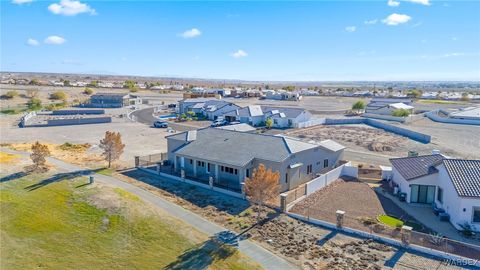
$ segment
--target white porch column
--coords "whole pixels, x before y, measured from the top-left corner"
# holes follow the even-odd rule
[[[192,159],[193,167],[193,172],[195,178],[197,175],[197,161]]]

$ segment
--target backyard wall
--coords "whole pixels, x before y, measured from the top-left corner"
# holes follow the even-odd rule
[[[346,163],[324,174],[323,174],[316,178],[306,183],[306,196],[307,196],[322,188],[327,186],[342,176],[348,176],[356,178],[358,177],[358,168],[354,167],[350,163]]]
[[[476,125],[480,125],[480,120],[466,119],[459,119],[444,117],[439,116],[438,113],[440,112],[445,114],[448,115],[448,112],[441,110],[434,110],[436,111],[431,111],[427,113],[426,114],[427,117],[433,121],[438,122],[454,124]]]
[[[47,126],[52,126],[71,125],[92,124],[103,123],[108,123],[112,122],[112,118],[110,117],[100,117],[96,118],[87,118],[67,119],[63,119],[47,120]]]
[[[304,128],[319,125],[321,125],[325,123],[325,118],[320,118],[318,119],[312,119],[308,121],[296,123],[294,125],[295,128]]]
[[[337,119],[330,119],[326,118],[325,121],[325,125],[334,125],[357,124],[365,124],[374,127],[382,129],[400,135],[410,138],[410,139],[424,143],[430,143],[431,139],[431,136],[421,133],[413,131],[403,128],[385,123],[375,120],[367,118],[359,118]]]

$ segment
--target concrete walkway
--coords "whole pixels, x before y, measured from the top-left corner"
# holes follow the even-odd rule
[[[222,231],[227,231],[227,229],[207,220],[200,216],[181,207],[137,186],[127,183],[116,178],[99,174],[93,173],[96,181],[112,186],[121,188],[138,196],[143,200],[152,204],[167,212],[173,216],[194,227],[201,232],[211,236]],[[296,266],[279,257],[250,240],[241,240],[239,243],[239,251],[251,258],[266,269],[279,270],[299,269]],[[54,158],[47,158],[49,163],[56,166],[59,171],[66,172],[82,171],[89,170],[79,166],[64,162]],[[15,151],[9,149],[1,148],[2,151],[13,154],[27,156],[30,154],[25,152]]]
[[[438,217],[433,212],[432,208],[428,205],[414,204],[410,204],[405,202],[401,202],[398,198],[388,193],[384,193],[378,188],[374,190],[381,196],[388,198],[395,203],[395,204],[421,223],[440,234],[453,240],[476,245],[480,245],[480,240],[469,238],[463,237],[460,232],[456,230],[450,222],[440,221]]]

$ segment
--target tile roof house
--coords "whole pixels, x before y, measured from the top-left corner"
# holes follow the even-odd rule
[[[393,173],[392,181],[398,187],[400,191],[406,194],[406,199],[407,203],[428,204],[435,205],[435,207],[443,209],[450,217],[450,221],[455,228],[461,229],[461,225],[466,223],[478,231],[480,231],[480,160],[473,160],[451,159],[439,154],[421,156],[390,159]]]
[[[254,169],[263,164],[268,168],[280,173],[281,192],[291,189],[313,178],[315,174],[327,171],[338,165],[343,155],[344,147],[337,143],[330,140],[319,142],[305,142],[294,138],[268,135],[214,128],[206,128],[167,136],[168,156],[170,163],[174,165],[174,170],[178,175],[183,170],[187,178],[208,182],[209,177],[213,177],[215,184],[239,192],[246,177],[250,177]]]
[[[225,118],[229,121],[237,121],[242,123],[246,123],[253,126],[258,126],[263,125],[268,118],[273,119],[273,128],[283,128],[296,127],[300,123],[310,121],[311,117],[310,113],[302,108],[279,107],[275,107],[255,105],[251,105],[246,107],[229,112],[225,114]]]

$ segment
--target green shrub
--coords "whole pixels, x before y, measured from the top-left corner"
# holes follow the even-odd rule
[[[65,92],[61,91],[56,91],[58,92],[55,92],[51,94],[50,95],[50,99],[57,100],[66,100],[67,98],[67,94]]]
[[[410,115],[410,111],[405,109],[397,109],[392,112],[392,116],[401,117],[408,117]]]
[[[27,102],[27,106],[30,111],[34,111],[39,110],[42,108],[42,103],[40,99],[36,98],[32,98]]]
[[[361,111],[359,110],[364,110],[366,106],[365,102],[362,100],[360,100],[356,102],[352,105],[352,110]]]
[[[93,89],[89,88],[85,88],[84,93],[84,94],[89,95],[93,94]]]

